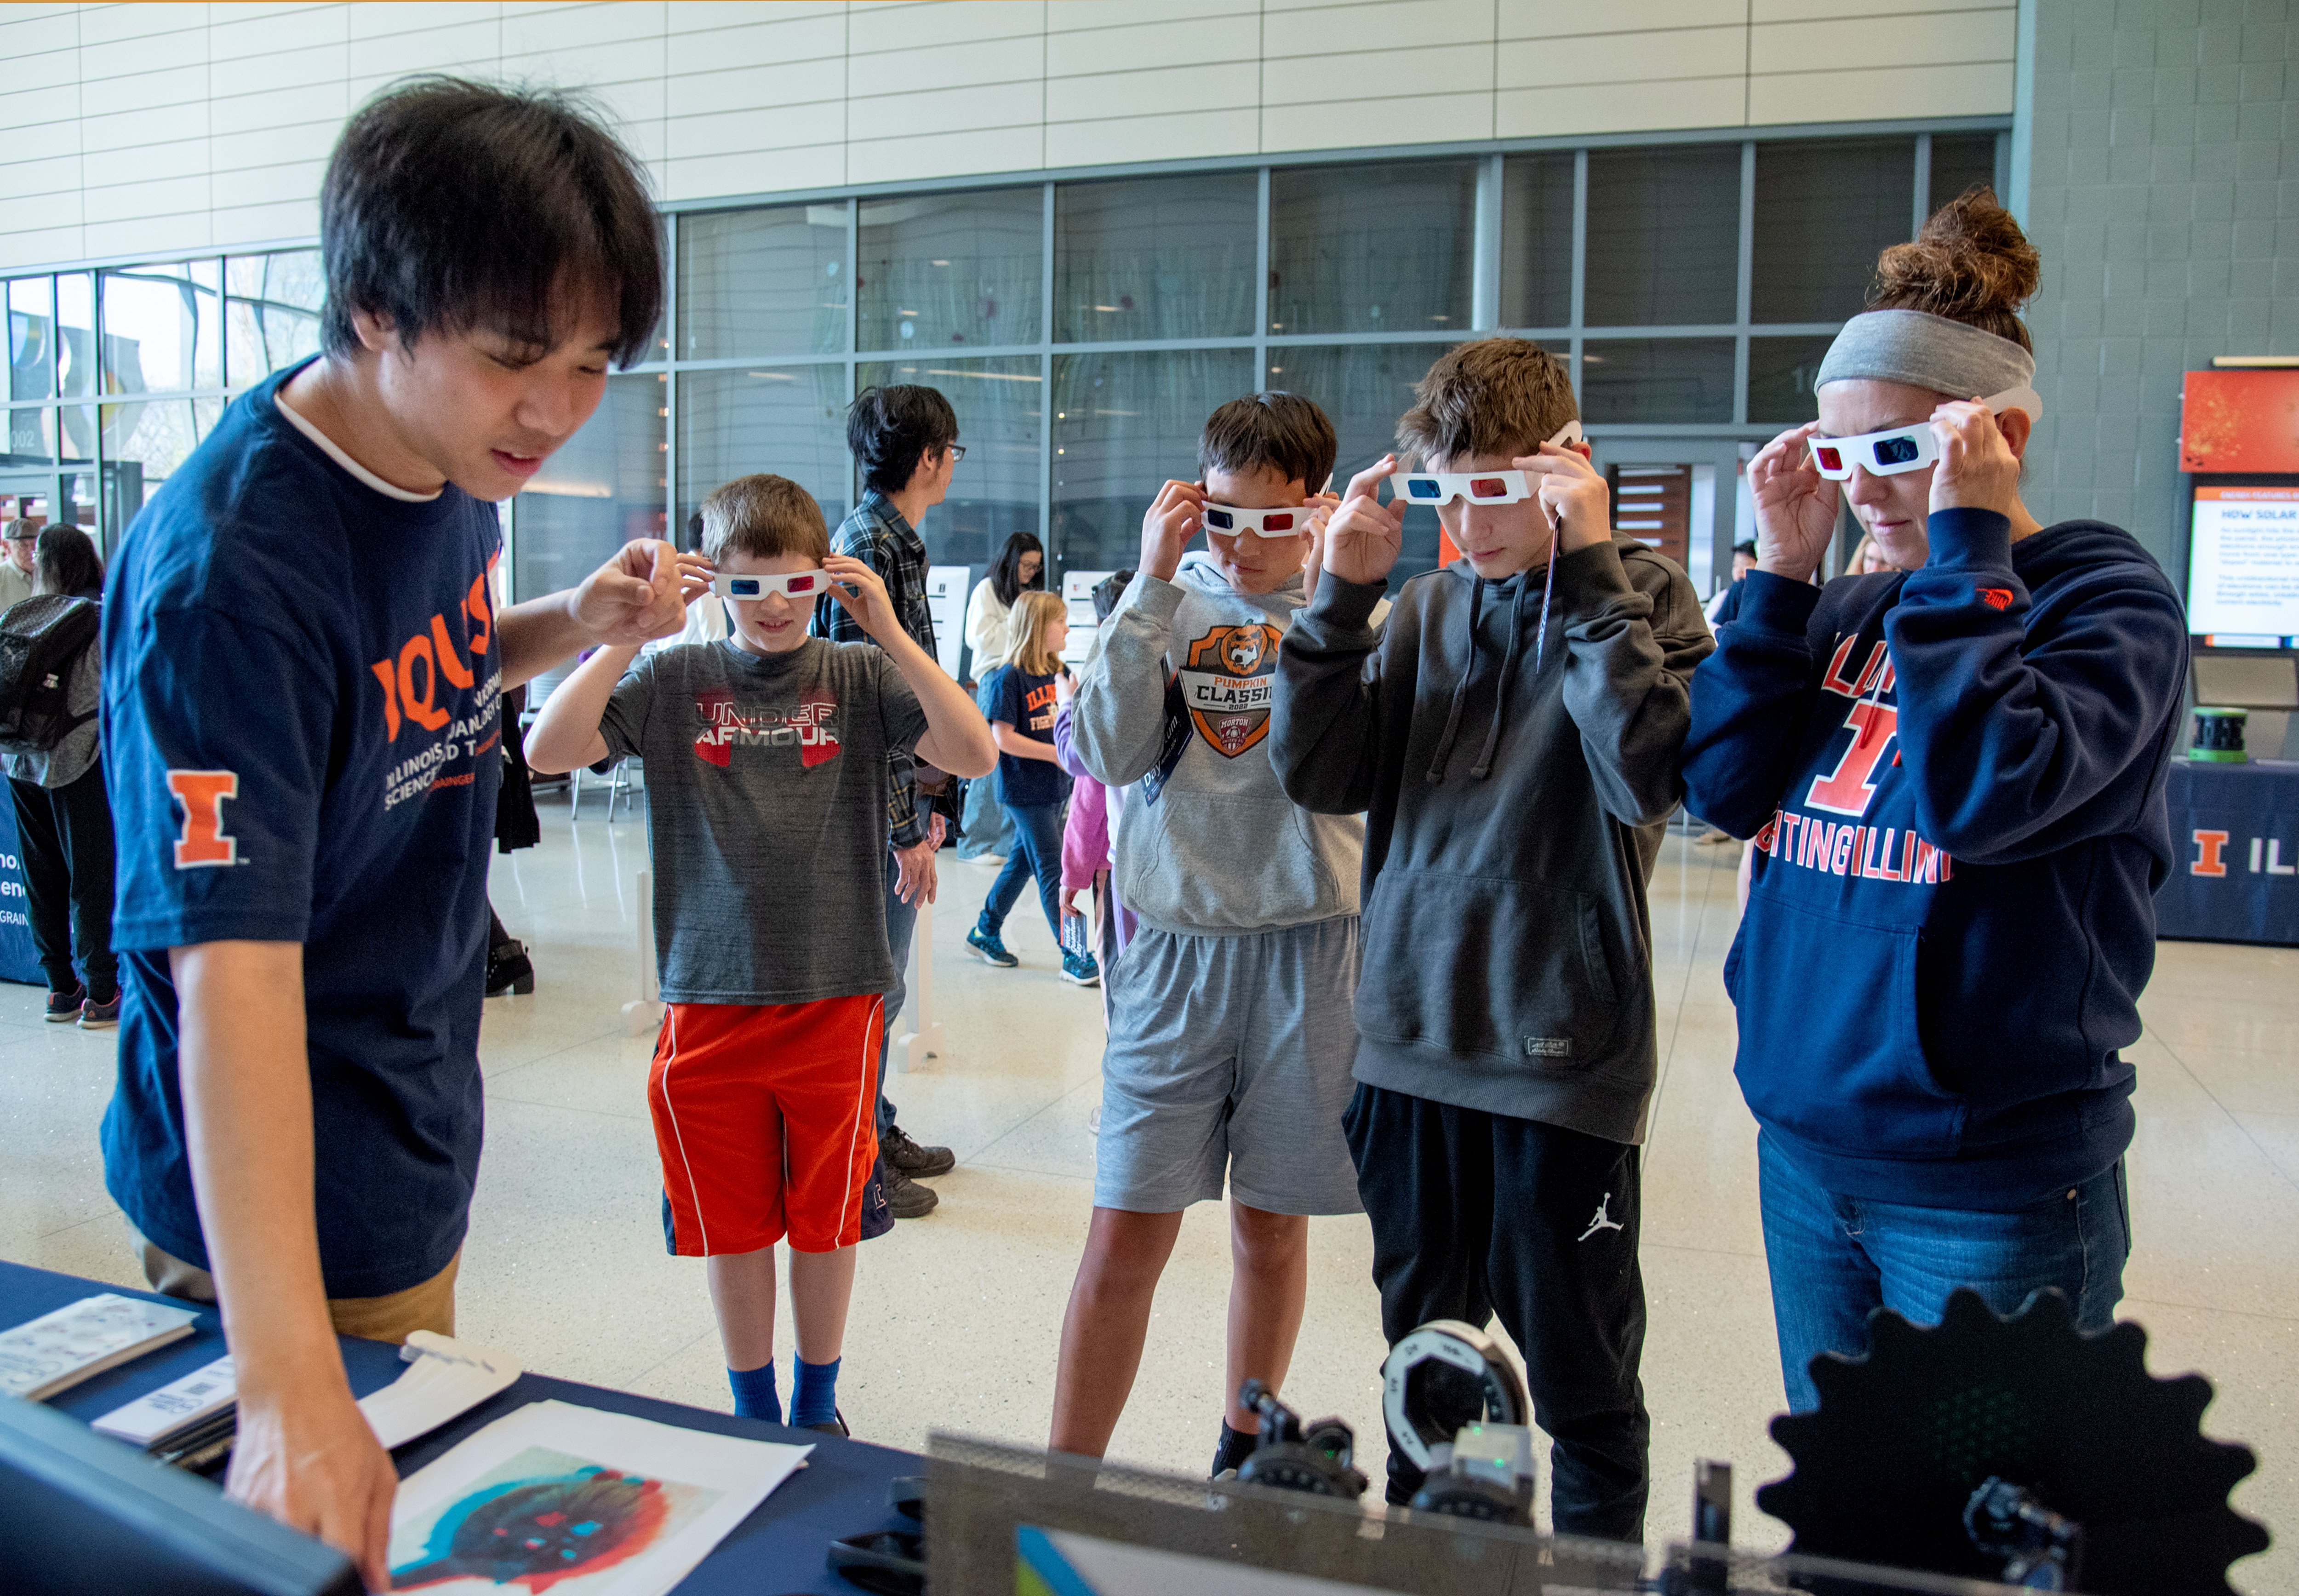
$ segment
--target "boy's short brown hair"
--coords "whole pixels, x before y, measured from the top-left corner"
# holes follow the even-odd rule
[[[1301,480],[1309,494],[1319,493],[1333,471],[1339,450],[1335,429],[1320,407],[1304,396],[1286,392],[1269,391],[1227,402],[1211,413],[1201,434],[1199,454],[1200,470],[1241,473],[1265,467],[1275,470],[1286,481]]]
[[[1515,337],[1493,337],[1459,345],[1437,359],[1415,387],[1416,403],[1398,421],[1397,441],[1401,453],[1417,457],[1423,464],[1480,455],[1519,456],[1530,453],[1579,414],[1565,364],[1534,343]]]
[[[825,518],[817,501],[796,483],[777,475],[756,474],[733,479],[713,491],[701,503],[702,553],[714,562],[732,553],[763,561],[794,554],[809,556],[819,563],[831,551]]]

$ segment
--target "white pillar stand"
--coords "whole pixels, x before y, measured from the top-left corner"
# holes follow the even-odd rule
[[[920,899],[912,938],[911,960],[904,1016],[911,1029],[896,1038],[889,1052],[889,1067],[899,1073],[917,1068],[926,1058],[948,1058],[945,1027],[934,1015],[932,978],[933,905]]]
[[[652,871],[641,870],[636,877],[637,927],[636,946],[639,971],[639,998],[622,1005],[627,1035],[641,1036],[660,1028],[662,1015],[652,909]]]

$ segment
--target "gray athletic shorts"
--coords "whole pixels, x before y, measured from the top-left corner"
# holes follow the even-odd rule
[[[1224,1184],[1240,1202],[1271,1212],[1302,1215],[1355,1213],[1362,1208],[1340,1118],[1351,1097],[1357,1037],[1351,1010],[1359,967],[1359,919],[1352,916],[1288,928],[1237,935],[1184,935],[1142,926],[1106,979],[1110,1006],[1094,1197],[1095,1206],[1139,1212],[1171,1212],[1224,1196]]]

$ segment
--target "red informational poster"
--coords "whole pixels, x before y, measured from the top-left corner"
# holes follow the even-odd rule
[[[2181,470],[2192,473],[2299,473],[2299,369],[2190,370],[2186,376],[2181,439]]]

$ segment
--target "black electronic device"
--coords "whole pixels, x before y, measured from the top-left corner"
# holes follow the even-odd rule
[[[1241,1483],[1357,1500],[1368,1489],[1367,1476],[1353,1467],[1354,1431],[1346,1422],[1332,1417],[1307,1425],[1258,1380],[1249,1378],[1241,1388],[1239,1404],[1260,1416],[1259,1442],[1236,1473]]]
[[[837,1539],[831,1542],[828,1554],[829,1566],[848,1581],[876,1596],[921,1596],[925,1588],[926,1567],[924,1540],[917,1533],[888,1531]]]
[[[215,1485],[93,1432],[79,1421],[40,1404],[0,1398],[0,1563],[8,1590],[38,1591],[46,1596],[104,1596],[122,1591],[168,1592],[170,1596],[360,1596],[362,1587],[353,1566],[342,1553],[225,1497]]]
[[[2266,1529],[2229,1508],[2228,1492],[2257,1467],[2249,1448],[2204,1438],[2199,1423],[2213,1389],[2200,1375],[2155,1379],[2145,1368],[2145,1332],[2129,1321],[2096,1334],[2079,1333],[2063,1295],[2039,1291],[2009,1318],[1993,1313],[1976,1292],[1961,1288],[1949,1297],[1940,1326],[1921,1329],[1889,1309],[1871,1314],[1866,1356],[1821,1355],[1810,1366],[1822,1401],[1814,1411],[1776,1418],[1771,1434],[1795,1462],[1793,1474],[1758,1491],[1757,1504],[1795,1531],[1791,1551],[1976,1578],[2036,1581],[2071,1575],[2079,1551],[2081,1588],[2096,1596],[2228,1596],[2228,1565],[2270,1544]]]

